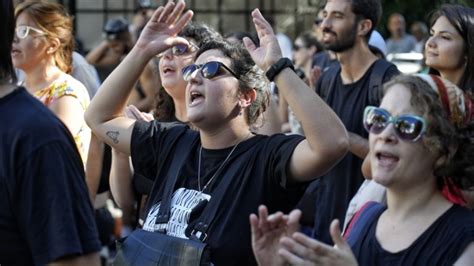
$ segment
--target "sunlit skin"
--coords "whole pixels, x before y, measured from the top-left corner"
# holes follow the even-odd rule
[[[394,126],[392,122],[379,134],[370,134],[369,137],[371,167],[373,180],[382,185],[390,189],[400,190],[415,189],[430,186],[435,186],[435,176],[433,175],[434,163],[439,156],[431,151],[426,147],[421,139],[414,143],[401,140],[395,133]],[[393,116],[398,116],[406,114],[416,115],[420,115],[407,99],[411,99],[411,93],[404,85],[396,84],[388,90],[384,97],[380,107],[386,110]],[[424,158],[420,161],[418,158]]]
[[[12,54],[12,60],[15,67],[21,69],[26,72],[33,71],[38,68],[43,67],[50,64],[54,65],[54,60],[52,55],[47,52],[49,45],[46,37],[34,31],[30,30],[28,36],[24,39],[20,39],[15,35],[13,42],[11,56]],[[18,17],[16,23],[17,26],[22,25],[30,26],[39,29],[39,26],[32,20],[28,14],[23,12]]]
[[[215,77],[210,80],[202,77],[199,71],[195,71],[192,75],[186,90],[187,113],[189,121],[199,126],[200,122],[205,121],[205,123],[210,125],[215,121],[230,121],[239,113],[238,80],[231,73],[224,73]],[[215,50],[208,50],[199,56],[196,61],[197,65],[212,61],[217,61],[221,62],[227,66],[231,67],[231,60],[223,55],[221,51]],[[198,93],[199,97],[190,98],[193,93]]]
[[[172,54],[170,49],[169,49],[163,53],[159,60],[159,72],[162,86],[164,87],[166,91],[173,99],[175,103],[178,101],[181,103],[184,103],[185,97],[185,89],[187,82],[183,80],[182,73],[182,68],[193,63],[194,56],[197,51],[184,55],[176,56]]]
[[[347,46],[352,46],[355,36],[355,14],[351,10],[351,3],[348,1],[344,1],[332,0],[327,3],[323,11],[323,15],[324,19],[321,24],[322,32],[322,41],[326,48],[339,53],[340,47],[351,48]]]
[[[456,29],[445,16],[441,16],[436,21],[430,30],[430,36],[425,45],[425,61],[426,65],[439,71],[442,77],[447,79],[457,84],[465,70],[466,59],[465,46],[463,38]]]

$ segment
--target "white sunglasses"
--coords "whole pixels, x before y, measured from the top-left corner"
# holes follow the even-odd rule
[[[45,32],[39,29],[30,26],[22,25],[18,25],[15,30],[16,36],[20,39],[25,39],[28,35],[30,32],[30,30],[42,35],[39,36],[42,36],[47,35]]]

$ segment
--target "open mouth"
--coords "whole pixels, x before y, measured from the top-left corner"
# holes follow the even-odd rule
[[[393,154],[386,152],[376,152],[375,155],[378,161],[383,165],[392,165],[398,162],[399,161],[399,157]]]
[[[163,67],[163,73],[165,74],[170,73],[174,73],[175,71],[175,69],[171,67]]]
[[[202,99],[204,99],[204,96],[200,93],[196,91],[192,91],[190,94],[190,103],[192,104]]]

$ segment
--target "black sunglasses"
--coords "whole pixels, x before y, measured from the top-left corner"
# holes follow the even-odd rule
[[[191,76],[196,70],[200,70],[201,76],[207,79],[211,79],[216,76],[221,75],[223,74],[222,69],[223,68],[233,75],[235,78],[239,79],[237,75],[228,67],[221,62],[215,61],[211,61],[204,64],[199,65],[195,64],[192,64],[187,66],[182,69],[183,79],[188,82],[191,78]]]
[[[423,135],[426,131],[426,122],[424,118],[418,116],[412,115],[404,115],[396,117],[392,116],[384,109],[372,106],[366,106],[364,113],[363,123],[366,130],[370,133],[375,134],[379,134],[391,123],[395,124],[394,125],[396,135],[401,139],[405,141],[415,142],[419,140]]]

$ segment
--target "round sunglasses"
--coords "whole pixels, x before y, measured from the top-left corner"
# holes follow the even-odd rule
[[[15,32],[16,36],[20,39],[24,39],[29,35],[30,31],[33,31],[41,35],[38,36],[42,36],[47,35],[45,32],[41,30],[34,27],[29,26],[25,25],[20,25],[15,28]]]
[[[199,70],[201,75],[205,78],[207,79],[211,79],[217,76],[225,74],[225,73],[222,69],[226,70],[236,78],[239,79],[237,75],[228,67],[221,62],[215,61],[211,61],[204,64],[198,65],[196,64],[192,64],[187,66],[182,69],[183,78],[186,82],[190,80],[193,73],[197,70]]]
[[[175,45],[170,48],[171,54],[174,56],[181,56],[190,54],[194,52],[200,48],[195,44],[191,42],[189,42],[189,45],[183,44],[179,44]],[[157,57],[163,57],[166,52],[166,51],[157,55]]]
[[[404,115],[395,117],[390,115],[390,113],[384,109],[372,106],[366,106],[364,113],[363,123],[366,130],[370,133],[375,134],[379,134],[391,123],[393,123],[396,135],[401,139],[405,141],[414,142],[418,141],[423,135],[426,131],[427,124],[425,119],[421,117],[414,115]]]

